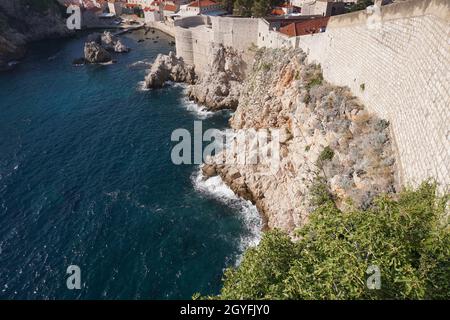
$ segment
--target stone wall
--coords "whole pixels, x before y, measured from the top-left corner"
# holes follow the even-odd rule
[[[271,29],[269,23],[263,19],[259,19],[258,32],[257,44],[260,48],[264,47],[269,48],[279,48],[285,46],[290,46],[293,39],[291,39],[285,35],[276,31]]]
[[[182,57],[189,64],[195,65],[196,73],[201,74],[205,71],[210,59],[210,44],[215,43],[222,44],[226,46],[230,46],[242,52],[242,56],[246,62],[250,62],[251,55],[247,53],[251,45],[257,45],[258,19],[248,18],[233,18],[229,17],[225,18],[219,17],[196,16],[180,19],[175,22],[176,29],[175,34],[177,51],[177,55]]]
[[[441,184],[441,188],[448,188],[450,181],[450,54],[449,0],[412,0],[382,7],[380,20],[370,16],[364,11],[331,17],[326,33],[291,38],[269,29],[269,25],[263,19],[207,17],[202,16],[180,19],[177,23],[176,32],[177,54],[183,57],[187,63],[196,65],[196,72],[201,74],[209,60],[209,43],[214,42],[234,47],[245,52],[251,46],[278,48],[288,46],[299,47],[309,54],[309,59],[321,64],[325,79],[334,84],[349,87],[354,95],[359,97],[369,110],[391,122],[393,140],[396,141],[400,183],[415,185],[428,178],[434,178]]]
[[[413,0],[408,2],[389,5],[381,8],[381,21],[374,20],[364,11],[331,18],[326,32],[324,33],[294,38],[293,43],[300,47],[309,54],[309,58],[321,64],[325,79],[335,84],[349,87],[353,93],[359,97],[370,110],[391,122],[393,135],[397,146],[400,179],[403,183],[415,185],[428,178],[436,178],[443,188],[448,189],[450,182],[450,91],[449,2],[445,0]]]
[[[257,46],[257,38],[259,19],[251,18],[235,18],[229,17],[225,18],[219,17],[211,17],[212,27],[214,38],[214,42],[223,44],[225,46],[230,46],[241,51],[246,51],[252,43]]]
[[[157,29],[173,37],[175,37],[175,27],[171,25],[158,21],[146,21],[145,24],[149,27]]]

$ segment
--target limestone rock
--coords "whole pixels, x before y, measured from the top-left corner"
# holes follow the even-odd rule
[[[14,65],[14,61],[22,59],[26,53],[26,45],[31,42],[49,38],[56,38],[68,36],[73,33],[66,26],[66,22],[65,18],[62,14],[61,6],[55,1],[45,3],[46,10],[40,10],[28,5],[26,1],[22,1],[0,0],[0,70],[9,69]]]
[[[119,39],[115,44],[114,47],[114,52],[118,53],[122,53],[129,52],[130,49],[123,44]]]
[[[116,37],[112,35],[112,33],[108,31],[104,31],[104,32],[101,36],[101,43],[103,47],[107,50],[114,50],[115,45],[117,41],[118,41]]]
[[[239,52],[230,47],[226,47],[221,44],[210,44],[211,57],[207,69],[193,86],[192,84],[188,89],[188,94],[189,98],[211,110],[230,109],[236,109],[238,103],[244,75],[244,63]]]
[[[122,53],[129,52],[129,48],[124,45],[119,39],[110,32],[109,31],[105,31],[101,36],[100,38],[100,42],[103,47],[104,48],[109,51],[112,51],[118,53]]]
[[[181,82],[192,83],[195,79],[195,75],[194,68],[184,63],[184,59],[176,57],[174,53],[170,51],[169,55],[159,54],[152,65],[145,79],[145,84],[146,88],[161,88],[168,81]]]
[[[313,202],[312,185],[320,178],[334,195],[338,206],[342,209],[350,203],[354,206],[364,208],[370,204],[375,195],[395,190],[395,163],[388,130],[388,122],[368,113],[359,100],[352,95],[348,88],[338,87],[325,82],[322,77],[320,67],[306,62],[306,55],[298,49],[263,49],[258,51],[251,71],[242,82],[237,109],[229,121],[234,130],[253,129],[272,133],[274,129],[280,129],[280,144],[279,161],[275,163],[259,161],[255,164],[221,164],[222,153],[216,156],[218,160],[214,170],[209,167],[208,171],[218,174],[233,191],[256,204],[269,228],[280,228],[292,234],[294,230],[304,224],[315,207]],[[220,85],[223,81],[225,66],[223,62],[215,61],[212,67],[218,70],[216,83],[213,87],[209,86],[205,96],[211,97],[209,89],[216,95],[229,87]],[[256,150],[248,148],[246,156]]]
[[[217,175],[217,173],[216,169],[214,165],[210,165],[206,164],[202,166],[202,171],[205,176],[209,178]]]
[[[86,62],[91,63],[105,63],[109,62],[113,59],[112,58],[109,52],[96,42],[92,41],[93,42],[86,42],[85,45],[84,50],[84,54]]]

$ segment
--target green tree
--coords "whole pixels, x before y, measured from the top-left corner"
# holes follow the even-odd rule
[[[255,0],[254,2],[253,0],[252,11],[252,15],[256,17],[261,17],[265,16],[270,12],[271,6],[271,1],[269,0]]]
[[[219,2],[228,13],[233,13],[234,4],[235,0],[219,0]]]
[[[249,16],[262,17],[267,15],[273,7],[283,4],[286,1],[280,0],[233,0],[234,12],[235,14],[243,16]],[[221,1],[227,1],[223,0]]]
[[[242,16],[246,16],[248,17],[252,15],[252,10],[253,0],[235,0],[234,3],[234,8],[235,14]]]
[[[348,12],[352,12],[357,11],[364,10],[369,6],[374,4],[374,1],[372,0],[359,0],[355,3],[351,4],[347,11]]]
[[[276,230],[265,233],[259,245],[246,251],[240,267],[226,270],[224,278],[224,286],[218,298],[227,299],[450,299],[450,239],[449,218],[446,207],[450,198],[448,194],[441,197],[436,196],[436,185],[424,182],[417,190],[406,190],[396,196],[380,196],[368,210],[339,211],[326,190],[326,186],[316,187],[316,199],[317,209],[310,215],[308,223],[298,231],[299,240],[294,242],[284,233]],[[377,266],[380,271],[381,286],[379,290],[369,289],[366,282],[369,275],[367,271],[369,266]]]

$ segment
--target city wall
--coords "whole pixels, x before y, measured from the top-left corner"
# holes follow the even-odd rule
[[[359,97],[368,109],[391,122],[392,134],[397,147],[400,181],[407,184],[415,185],[428,178],[434,178],[441,184],[441,188],[448,188],[450,184],[450,45],[449,2],[445,0],[414,0],[407,2],[383,6],[381,10],[381,19],[375,19],[364,11],[330,18],[326,32],[322,33],[294,38],[292,44],[301,48],[307,53],[310,60],[320,63],[326,80],[337,85],[348,86],[355,95]]]
[[[365,11],[331,17],[326,32],[317,34],[290,38],[270,29],[268,23],[261,19],[243,18],[195,17],[177,22],[176,32],[177,53],[189,63],[194,64],[198,73],[203,73],[210,59],[209,46],[212,41],[239,49],[249,58],[248,50],[251,46],[277,48],[286,47],[299,47],[308,53],[308,60],[320,63],[326,80],[334,84],[349,87],[369,110],[390,121],[393,140],[395,141],[399,171],[399,180],[404,184],[415,185],[428,178],[435,178],[444,189],[450,185],[450,51],[449,2],[445,0],[413,0],[381,7],[381,16],[376,18]]]

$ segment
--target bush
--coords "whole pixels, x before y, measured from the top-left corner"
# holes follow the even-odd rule
[[[312,75],[308,75],[309,79],[307,79],[307,83],[306,88],[309,89],[310,89],[315,86],[320,85],[323,83],[323,76],[321,71],[319,70],[321,69],[316,69],[318,70],[314,70],[314,72]]]
[[[320,168],[324,162],[330,160],[334,157],[334,151],[328,146],[324,148],[320,154],[317,160],[317,164]]]
[[[225,273],[224,286],[218,298],[225,299],[450,299],[450,237],[448,215],[445,215],[445,208],[450,196],[437,197],[435,184],[424,183],[416,190],[407,190],[399,194],[397,199],[386,196],[380,196],[369,209],[344,212],[337,209],[330,197],[321,204],[310,216],[309,221],[298,233],[300,240],[293,242],[286,234],[277,230],[266,232],[258,246],[247,251],[240,266],[236,269],[228,269]],[[376,266],[380,269],[381,289],[369,289],[366,282],[370,274],[366,273],[369,266]]]
[[[264,62],[265,63],[262,63],[261,67],[263,71],[267,71],[266,72],[270,70],[272,66],[272,64]]]

